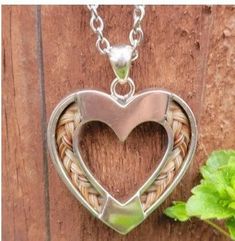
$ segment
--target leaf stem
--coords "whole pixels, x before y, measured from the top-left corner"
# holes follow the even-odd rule
[[[208,224],[214,228],[218,231],[225,236],[230,238],[231,240],[231,237],[229,233],[227,232],[222,228],[213,222],[209,220],[201,220]]]

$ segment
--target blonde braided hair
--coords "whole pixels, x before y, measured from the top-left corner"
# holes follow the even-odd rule
[[[73,151],[73,143],[72,143],[74,131],[80,125],[80,115],[78,105],[74,104],[71,104],[59,119],[56,130],[56,140],[59,156],[73,183],[83,196],[88,203],[98,212],[100,212],[103,204],[103,198],[99,192],[90,183],[82,169],[77,164],[76,157]],[[147,210],[161,195],[166,188],[172,181],[177,171],[180,167],[187,153],[190,140],[190,129],[188,120],[185,114],[179,106],[175,102],[171,102],[167,114],[167,122],[173,131],[174,141],[173,151],[166,164],[159,175],[154,182],[141,196],[141,202],[144,210]]]

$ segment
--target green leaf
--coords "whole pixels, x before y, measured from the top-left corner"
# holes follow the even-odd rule
[[[235,202],[231,202],[231,204],[230,202],[228,206],[233,209],[235,210]]]
[[[228,229],[232,239],[235,240],[235,218],[231,218],[226,221],[226,225]]]
[[[176,201],[178,202],[174,202],[174,205],[165,209],[164,213],[169,217],[173,218],[175,221],[178,220],[182,222],[186,221],[190,218],[189,217],[186,212],[186,210],[185,203],[180,201]]]
[[[235,177],[234,175],[231,179],[231,185],[234,190],[235,188]]]
[[[201,173],[203,178],[199,185],[198,185],[192,189],[192,195],[186,203],[182,202],[175,202],[173,206],[166,209],[165,212],[166,215],[176,220],[183,221],[187,221],[191,217],[196,217],[201,219],[208,223],[212,223],[209,219],[221,219],[226,221],[226,225],[228,229],[232,239],[235,240],[235,151],[217,151],[212,153],[207,162],[201,169]],[[228,234],[218,227],[216,228],[227,237]],[[214,227],[217,225],[211,225]]]
[[[226,186],[226,190],[231,199],[235,201],[235,189],[231,188],[233,187],[228,186],[227,188]]]
[[[210,219],[214,218],[218,219],[222,219],[231,217],[235,215],[235,210],[231,209],[233,208],[228,207],[230,201],[226,199],[222,199],[217,190],[214,184],[209,182],[204,182],[192,189],[193,195],[189,199],[186,204],[186,211],[189,216],[193,216],[198,217],[202,219]]]
[[[235,155],[232,154],[229,159],[228,164],[229,165],[235,165]]]
[[[235,151],[218,151],[212,153],[207,162],[202,168],[201,166],[201,173],[205,181],[209,181],[213,183],[215,185],[218,192],[220,194],[221,198],[225,198],[228,196],[233,196],[232,192],[229,189],[230,187],[234,189],[235,185]]]
[[[214,152],[209,158],[206,165],[201,168],[201,172],[204,178],[199,185],[192,189],[193,196],[188,200],[186,207],[187,212],[191,216],[197,216],[203,219],[208,219],[213,218],[222,219],[231,217],[235,216],[235,151],[220,151],[218,152]]]
[[[202,172],[205,177],[206,174],[206,177],[204,181],[209,182],[213,184],[215,188],[221,196],[221,197],[228,198],[230,197],[231,199],[235,200],[235,190],[234,186],[235,170],[235,166],[231,166],[227,165],[222,167],[218,170],[211,173],[206,173],[205,175],[205,168],[203,169],[202,167]]]
[[[223,151],[216,151],[212,152],[212,153],[209,158],[206,164],[207,170],[211,172],[212,173],[217,170],[223,166],[228,164],[233,165],[231,164],[235,165],[235,152],[234,150],[230,150],[226,151],[222,150]]]

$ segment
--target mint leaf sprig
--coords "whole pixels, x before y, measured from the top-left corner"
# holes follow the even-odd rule
[[[216,151],[211,154],[206,164],[201,167],[200,171],[202,175],[202,178],[199,185],[195,186],[191,191],[192,195],[187,202],[177,201],[173,202],[173,206],[167,208],[164,212],[167,216],[176,220],[183,222],[195,217],[203,221],[212,226],[222,234],[235,240],[235,151]],[[225,220],[225,227],[228,231],[216,224],[213,220]]]

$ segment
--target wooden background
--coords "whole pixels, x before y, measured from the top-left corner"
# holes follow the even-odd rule
[[[176,93],[185,99],[195,112],[200,132],[200,139],[195,159],[186,175],[168,200],[140,226],[126,236],[119,235],[91,216],[69,192],[58,176],[48,155],[46,140],[47,123],[51,112],[60,99],[70,92],[83,88],[98,88],[107,91],[114,76],[107,59],[100,55],[95,47],[96,36],[91,32],[88,22],[90,15],[85,6],[2,6],[3,40],[2,52],[3,80],[3,177],[3,241],[10,241],[99,241],[108,240],[121,241],[166,240],[179,241],[183,240],[192,241],[219,241],[226,240],[205,224],[196,220],[186,223],[177,223],[165,217],[161,212],[174,200],[186,200],[190,194],[190,190],[199,180],[199,168],[212,150],[224,148],[235,148],[235,9],[231,6],[147,6],[143,26],[145,39],[141,46],[139,59],[134,63],[131,75],[135,81],[138,90],[150,87],[165,88]],[[137,128],[125,145],[120,145],[110,131],[99,124],[88,128],[88,134],[85,139],[86,151],[90,157],[88,163],[99,178],[113,193],[121,198],[141,183],[154,167],[153,155],[160,156],[164,148],[164,141],[160,137],[164,134],[158,126],[148,126]],[[126,43],[132,23],[132,6],[106,6],[99,9],[100,15],[105,19],[105,34],[112,44]]]

